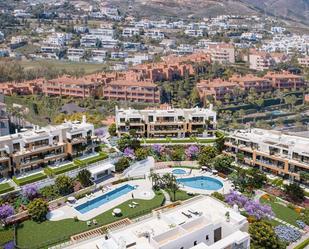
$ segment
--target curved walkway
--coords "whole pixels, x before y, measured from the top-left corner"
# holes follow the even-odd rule
[[[172,203],[170,197],[170,196],[165,190],[161,189],[162,193],[164,194],[165,200],[165,205],[167,205],[171,203]]]

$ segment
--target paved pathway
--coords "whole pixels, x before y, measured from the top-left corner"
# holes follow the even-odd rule
[[[170,196],[166,191],[162,189],[161,191],[163,192],[165,199],[165,205],[169,205],[168,204],[172,203],[170,197]]]

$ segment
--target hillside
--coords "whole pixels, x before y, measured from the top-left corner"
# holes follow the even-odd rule
[[[263,14],[274,15],[286,20],[304,23],[309,23],[309,0],[106,0],[111,4],[119,6],[123,11],[127,11],[129,4],[134,8],[132,10],[134,14],[146,17],[157,16],[186,17],[190,16],[201,17],[199,16],[207,17],[211,17],[223,14],[240,14],[244,15],[249,14]]]

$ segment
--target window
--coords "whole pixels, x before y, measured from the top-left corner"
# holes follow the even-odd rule
[[[209,235],[206,235],[206,241],[210,240],[209,239]]]
[[[197,241],[194,241],[194,246],[198,245],[197,244]]]

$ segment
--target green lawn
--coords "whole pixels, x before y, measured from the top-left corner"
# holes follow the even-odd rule
[[[78,165],[75,165],[74,163],[70,163],[61,167],[55,168],[50,168],[53,173],[57,175],[67,172],[74,169],[78,168]]]
[[[70,236],[94,228],[95,226],[87,227],[86,222],[80,221],[74,221],[74,219],[68,219],[60,221],[46,221],[39,224],[32,221],[26,221],[21,224],[18,230],[17,237],[18,246],[25,248],[34,249],[40,247],[45,247],[51,244],[58,243],[59,241],[63,241],[68,240]],[[99,226],[105,225],[127,217],[130,218],[134,218],[145,214],[150,212],[154,209],[161,206],[164,200],[164,196],[161,192],[157,192],[155,197],[151,200],[146,200],[134,199],[135,202],[140,203],[135,208],[131,208],[127,205],[132,201],[127,201],[112,209],[94,218],[97,220]],[[112,216],[112,210],[117,207],[122,210],[123,216],[116,218]]]
[[[80,159],[81,162],[86,165],[100,161],[108,158],[108,155],[106,153],[102,152],[100,152],[99,155],[92,157],[84,159]]]
[[[30,175],[30,176],[17,179],[18,178],[13,177],[14,182],[18,185],[21,186],[31,183],[47,178],[47,176],[43,173],[38,173],[36,174]]]
[[[88,74],[94,73],[99,71],[103,71],[106,69],[106,65],[103,64],[89,63],[73,62],[65,61],[45,60],[40,60],[36,61],[20,61],[19,64],[20,64],[26,69],[37,69],[47,67],[51,67],[57,70],[65,70],[71,72],[73,72],[77,70],[84,70],[85,73]]]
[[[0,194],[1,194],[14,190],[14,187],[10,186],[10,184],[8,183],[2,183],[4,184],[0,184]]]
[[[14,236],[14,234],[13,229],[9,228],[5,229],[1,226],[0,227],[0,245],[2,245],[12,240],[13,240]]]
[[[165,191],[170,195],[171,200],[176,201],[181,201],[189,199],[193,197],[195,195],[188,195],[188,193],[187,192],[182,190],[178,190],[176,193],[176,200],[174,200],[174,193],[172,191],[168,190]]]
[[[268,200],[270,201],[261,198],[260,201],[261,203],[270,205],[277,218],[278,218],[291,224],[295,226],[297,226],[296,221],[297,220],[299,219],[299,214],[294,210],[272,200]]]

